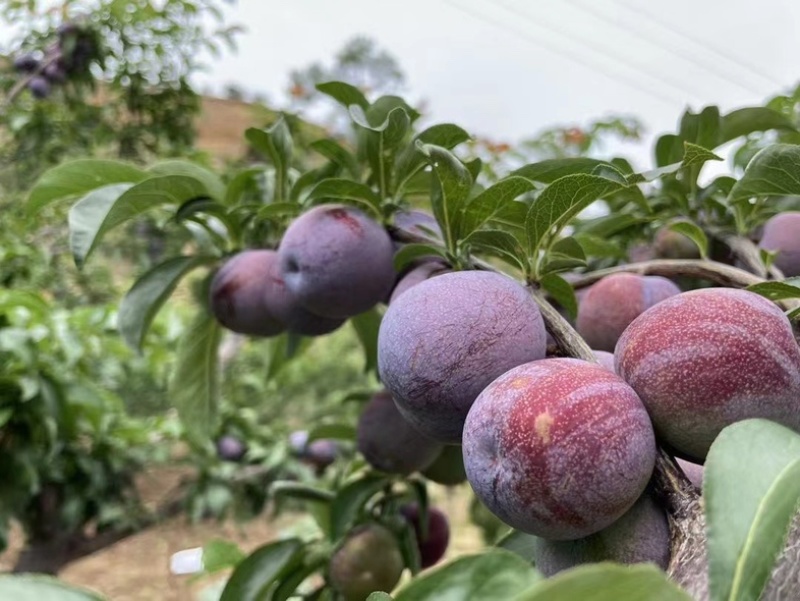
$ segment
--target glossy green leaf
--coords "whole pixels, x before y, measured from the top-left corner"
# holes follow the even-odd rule
[[[395,593],[394,597],[396,601],[496,601],[502,599],[510,599],[529,588],[542,578],[528,563],[513,553],[499,549],[492,549],[479,554],[465,556],[438,567],[414,579]]]
[[[70,237],[70,245],[76,264],[81,267],[108,231],[163,204],[179,205],[185,201],[209,195],[205,185],[194,177],[182,175],[169,175],[150,178],[132,186],[128,184],[117,184],[94,191],[76,203],[71,209],[69,215]]]
[[[655,145],[655,163],[658,168],[662,168],[679,162],[683,155],[683,141],[679,136],[672,134],[665,134],[658,138]]]
[[[334,178],[322,180],[310,191],[305,201],[309,203],[333,200],[349,204],[353,204],[374,214],[380,216],[381,198],[370,187],[365,184],[351,180]]]
[[[265,545],[256,550],[239,564],[232,574],[221,594],[220,601],[263,601],[266,597],[268,591],[276,582],[280,582],[283,576],[292,571],[302,560],[303,543],[297,539],[288,539]]]
[[[578,213],[594,201],[623,188],[623,184],[603,177],[585,174],[578,174],[563,177],[550,184],[531,205],[526,217],[525,226],[528,256],[534,259],[546,236],[555,236]]]
[[[370,594],[366,601],[393,601],[392,596],[387,593],[381,591],[377,591]]]
[[[274,202],[282,202],[289,197],[288,171],[291,164],[293,149],[292,137],[285,119],[281,117],[267,129],[249,128],[245,131],[245,137],[252,146],[270,159],[275,169]]]
[[[143,180],[148,176],[144,171],[130,164],[115,161],[92,159],[82,159],[64,163],[45,172],[33,187],[28,198],[27,211],[32,214],[37,212],[49,204],[56,201],[83,195],[99,188],[115,184],[133,184]]]
[[[291,217],[296,216],[302,213],[303,208],[300,204],[292,202],[277,202],[275,203],[268,204],[258,209],[256,215],[257,219],[280,219],[286,217]]]
[[[698,248],[702,257],[706,259],[708,250],[708,240],[704,231],[695,223],[687,219],[681,219],[667,224],[668,229],[675,231],[689,238]]]
[[[274,481],[270,487],[270,493],[276,501],[283,497],[288,497],[301,500],[328,503],[333,500],[334,496],[332,492],[307,484],[300,483],[293,481]]]
[[[501,207],[527,192],[536,188],[532,181],[520,176],[511,176],[501,180],[468,201],[464,209],[460,235],[465,237],[482,227],[498,213]]]
[[[721,134],[720,145],[739,137],[755,132],[764,131],[775,129],[797,131],[794,125],[785,115],[766,107],[748,107],[733,111],[723,116],[721,122]]]
[[[610,169],[618,172],[617,168],[610,162],[583,157],[576,158],[551,159],[526,165],[512,172],[512,176],[520,176],[529,180],[546,183],[551,183],[565,176],[580,174],[597,174],[597,170],[601,168]]]
[[[316,89],[320,92],[332,98],[346,108],[348,108],[352,105],[357,105],[365,110],[369,107],[369,103],[363,93],[356,87],[346,83],[337,81],[316,84]]]
[[[418,143],[418,148],[431,164],[436,177],[436,184],[431,196],[431,203],[434,215],[443,232],[448,250],[454,251],[455,242],[459,239],[461,214],[466,203],[473,181],[472,177],[462,162],[448,150],[434,145],[422,144]]]
[[[540,282],[541,286],[563,307],[567,310],[572,320],[577,318],[578,307],[577,300],[572,286],[563,278],[554,273],[550,273],[543,277]]]
[[[502,230],[490,229],[477,231],[472,234],[465,240],[471,247],[474,252],[489,254],[498,257],[508,264],[514,267],[524,271],[525,261],[525,252],[519,240],[510,233]]]
[[[775,144],[765,148],[753,157],[740,180],[735,184],[728,197],[729,202],[738,203],[754,197],[800,195],[800,145],[782,144]]]
[[[188,272],[199,266],[213,261],[214,257],[194,256],[178,256],[170,259],[156,266],[139,278],[121,301],[118,314],[118,327],[125,341],[133,348],[140,349],[144,338],[156,314],[180,281]]]
[[[241,561],[245,558],[245,554],[236,543],[230,541],[218,539],[214,539],[204,544],[202,554],[203,569],[208,573],[213,573],[236,566]]]
[[[708,537],[709,573],[711,595],[714,600],[736,601],[757,600],[767,583],[800,499],[800,435],[781,425],[762,419],[752,419],[733,424],[722,431],[712,445],[704,465],[704,495]]]
[[[686,111],[681,119],[679,135],[682,141],[691,143],[706,148],[714,148],[719,145],[721,138],[721,118],[718,106],[707,106],[702,109],[701,112],[696,114],[689,110]]]
[[[307,557],[305,562],[298,566],[292,571],[284,575],[271,594],[269,601],[286,601],[291,598],[297,598],[295,593],[298,588],[305,580],[324,567],[326,561],[325,557],[313,558],[311,560]]]
[[[435,258],[445,258],[445,254],[442,248],[433,245],[421,243],[404,244],[395,254],[394,259],[394,270],[401,273],[414,262],[424,257]]]
[[[377,370],[377,359],[378,333],[380,328],[381,318],[381,314],[374,308],[350,318],[350,322],[355,330],[360,343],[364,352],[366,372]]]
[[[248,190],[259,191],[259,178],[264,177],[265,171],[263,167],[254,167],[241,170],[234,175],[227,186],[224,198],[224,204],[228,206],[234,206],[241,202],[242,197]]]
[[[152,175],[162,176],[169,175],[181,175],[193,178],[202,183],[208,196],[219,201],[223,201],[225,197],[225,185],[220,177],[212,171],[194,163],[181,160],[170,160],[157,163],[148,169],[148,173]]]
[[[495,546],[514,553],[533,565],[535,565],[535,552],[538,539],[536,536],[512,529],[498,540]]]
[[[405,188],[411,179],[425,164],[425,160],[418,150],[417,143],[436,145],[443,148],[450,149],[470,139],[469,134],[459,126],[452,124],[446,123],[431,126],[417,135],[412,143],[399,153],[396,161],[395,174],[398,183],[395,189],[400,190]]]
[[[373,474],[369,474],[346,485],[337,492],[331,507],[331,534],[332,540],[337,540],[343,536],[356,521],[367,502],[391,481],[385,477]]]
[[[666,574],[653,565],[643,565],[625,566],[608,563],[600,563],[580,567],[565,571],[551,578],[542,581],[520,594],[511,598],[515,601],[686,601],[691,601],[691,597],[669,580]]]
[[[176,408],[189,438],[197,443],[204,444],[215,433],[218,419],[217,410],[219,387],[219,373],[217,355],[221,334],[221,327],[209,313],[200,312],[182,335],[177,350],[176,364],[169,385],[168,394],[172,405]]]
[[[783,281],[770,281],[752,285],[747,287],[747,290],[754,292],[774,301],[796,298],[800,298],[800,277],[787,279]]]
[[[609,237],[646,222],[646,219],[625,213],[611,214],[596,218],[590,221],[585,221],[580,224],[578,231],[583,234],[589,234],[600,237]]]
[[[71,586],[55,578],[45,576],[24,574],[26,575],[0,575],[0,599],[11,601],[103,601],[102,597],[90,591]]]
[[[623,247],[616,241],[598,236],[581,232],[582,233],[576,233],[573,237],[582,247],[586,256],[600,258],[616,258],[621,259],[625,257],[625,252]]]

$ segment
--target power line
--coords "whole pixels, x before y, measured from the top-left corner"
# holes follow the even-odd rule
[[[669,87],[678,92],[683,96],[694,96],[693,93],[681,87],[681,82],[676,82],[662,76],[657,76],[642,68],[610,52],[602,45],[583,39],[576,39],[573,33],[557,27],[548,22],[547,26],[549,31],[559,34],[569,39],[571,43],[582,45],[595,52],[622,64],[631,69],[645,76],[658,82],[664,86]],[[526,21],[533,24],[539,25],[539,23],[533,19],[531,14],[505,4],[500,0],[496,1],[506,10],[516,15]]]
[[[724,60],[735,65],[738,68],[748,71],[760,78],[764,81],[768,81],[772,85],[781,86],[786,85],[780,79],[768,74],[765,74],[756,67],[746,63],[739,58],[729,55],[714,47],[707,45],[705,41],[679,29],[669,24],[658,16],[629,3],[618,0],[612,0],[630,11],[648,19],[663,29],[698,46]]]
[[[628,28],[620,25],[602,11],[598,11],[594,5],[587,5],[580,2],[580,0],[565,0],[575,8],[586,12],[598,19],[643,41],[651,45],[668,52],[702,69],[720,79],[736,86],[753,94],[762,94],[761,90],[749,86],[742,82],[738,79],[719,72],[714,68],[710,67],[691,54],[674,48],[657,43],[647,36],[632,28]]]
[[[592,64],[591,60],[587,61],[585,56],[570,50],[566,50],[547,43],[542,38],[535,38],[518,29],[511,27],[501,21],[458,4],[453,0],[442,0],[448,5],[482,22],[487,22],[502,30],[510,32],[531,45],[537,46],[600,74],[612,81],[617,82],[621,81],[637,91],[657,100],[674,109],[676,104],[683,104],[684,100],[676,100],[641,85],[638,79],[629,77],[623,74],[611,75],[604,68],[602,64]],[[544,28],[535,24],[534,25],[546,33],[550,33]]]

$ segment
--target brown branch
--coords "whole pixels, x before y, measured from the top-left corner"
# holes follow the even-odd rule
[[[726,287],[743,288],[766,280],[744,270],[709,260],[685,259],[661,259],[656,260],[627,264],[599,270],[578,276],[570,282],[575,290],[586,287],[609,275],[620,273],[633,273],[641,275],[657,275],[665,277],[691,277],[706,280]]]
[[[768,277],[774,280],[782,280],[786,277],[776,266],[772,265],[767,269],[761,259],[760,251],[757,246],[749,239],[741,236],[731,235],[721,235],[720,238],[730,249],[746,268],[750,270],[757,276],[765,279]]]

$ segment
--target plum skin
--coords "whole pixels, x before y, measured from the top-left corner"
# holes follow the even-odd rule
[[[682,458],[702,464],[714,439],[725,426],[747,418],[766,418],[800,431],[800,350],[794,337],[790,323],[781,310],[770,301],[752,292],[723,288],[708,288],[686,292],[659,303],[634,320],[619,340],[615,353],[616,372],[636,390],[649,412],[656,432],[663,445]]]
[[[353,529],[332,555],[329,566],[329,575],[332,586],[344,597],[345,601],[364,601],[374,591],[390,592],[400,580],[404,566],[404,561],[395,537],[388,529],[378,524],[364,524]]]
[[[373,396],[361,412],[357,428],[357,446],[359,451],[373,468],[388,473],[407,475],[426,468],[435,460],[442,450],[442,445],[419,432],[402,416],[390,394],[386,391],[380,391]]]
[[[414,266],[398,279],[397,283],[392,291],[388,304],[392,303],[401,295],[412,287],[432,277],[450,272],[449,268],[443,261],[437,260],[426,260]]]
[[[428,516],[427,532],[423,533],[421,527],[421,519],[419,507],[415,502],[401,507],[400,512],[414,529],[420,556],[421,565],[423,569],[433,566],[441,560],[445,553],[450,539],[450,532],[448,519],[442,511],[434,507],[428,507]]]
[[[593,349],[613,352],[617,341],[627,326],[639,315],[652,306],[665,299],[680,293],[680,289],[668,279],[658,276],[643,276],[626,273],[608,275],[596,283],[589,289],[580,301],[576,327],[577,331]]]
[[[763,249],[777,252],[775,257],[774,264],[787,277],[800,276],[800,212],[787,211],[773,216],[765,223],[759,245]]]
[[[621,518],[602,530],[587,537],[573,541],[552,541],[540,538],[535,540],[533,552],[536,567],[546,577],[582,564],[609,561],[625,564],[630,564],[651,562],[666,570],[670,557],[670,532],[666,513],[650,494],[645,493]]]
[[[217,440],[217,451],[220,458],[227,461],[238,461],[242,459],[246,452],[246,445],[239,439],[231,435],[224,435]]]
[[[286,230],[278,250],[282,272],[287,288],[302,306],[316,315],[332,318],[348,318],[366,311],[388,296],[397,275],[393,267],[393,244],[386,230],[359,210],[348,206],[327,204],[315,207],[294,220]]]
[[[493,272],[462,271],[439,275],[413,286],[391,304],[383,318],[378,335],[378,366],[381,379],[406,419],[421,432],[443,443],[460,443],[463,424],[470,407],[477,396],[492,380],[512,367],[544,357],[546,350],[546,334],[538,306],[524,288],[510,278]]]
[[[464,461],[469,482],[482,502],[505,523],[524,532],[554,540],[573,540],[598,532],[620,518],[642,494],[653,472],[656,453],[655,437],[647,412],[634,391],[620,378],[598,364],[567,358],[556,358],[530,362],[510,370],[488,385],[472,406],[464,426],[463,445]]]

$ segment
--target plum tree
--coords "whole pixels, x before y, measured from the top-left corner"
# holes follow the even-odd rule
[[[413,267],[408,271],[399,279],[392,292],[389,301],[389,305],[402,294],[412,287],[427,279],[450,271],[449,267],[443,262],[439,260],[427,260]]]
[[[379,591],[390,592],[397,584],[404,568],[404,561],[398,544],[393,534],[386,527],[372,523],[362,525],[352,530],[332,555],[329,566],[329,576],[332,587],[347,601],[365,601],[372,592]]]
[[[495,378],[514,366],[545,357],[546,336],[542,318],[537,305],[522,286],[505,276],[490,272],[468,271],[448,273],[421,282],[404,293],[390,305],[381,323],[378,338],[378,364],[380,376],[404,416],[422,432],[444,443],[460,443],[464,420],[475,398]]]
[[[670,555],[670,533],[666,513],[650,494],[645,493],[624,515],[609,526],[598,532],[581,539],[565,541],[558,541],[536,538],[533,548],[533,556],[536,567],[547,577],[582,564],[609,561],[625,564],[652,562],[664,569],[668,566]]]
[[[607,276],[592,286],[580,301],[576,329],[593,349],[613,352],[618,339],[627,326],[639,315],[660,301],[680,293],[680,289],[668,279],[658,276],[642,276],[634,274],[622,273]]]
[[[439,562],[446,552],[450,538],[449,522],[447,516],[440,510],[434,507],[429,507],[427,515],[427,530],[423,532],[419,506],[415,503],[402,506],[400,512],[414,528],[422,568],[428,568]]]
[[[765,223],[759,245],[763,249],[777,253],[774,262],[775,266],[779,268],[786,277],[800,276],[800,212],[783,212],[772,217]]]
[[[388,473],[407,475],[427,467],[435,460],[442,450],[442,445],[418,431],[401,415],[388,391],[380,391],[375,394],[364,408],[359,419],[357,429],[357,447],[369,464],[376,469]]]
[[[224,435],[219,438],[216,444],[218,455],[221,459],[228,461],[238,461],[243,458],[247,450],[246,445],[237,437],[230,435]]]
[[[267,310],[265,289],[272,269],[271,264],[274,260],[274,252],[267,250],[247,250],[234,255],[217,271],[212,280],[210,288],[210,306],[215,317],[224,327],[238,333],[256,336],[272,336],[282,333],[286,328],[285,324]]]
[[[509,370],[485,388],[469,411],[464,428],[463,441],[464,461],[469,482],[483,503],[506,523],[524,532],[555,540],[577,539],[598,532],[620,518],[642,494],[654,468],[656,449],[653,429],[645,408],[633,389],[619,377],[597,364],[568,358],[552,358],[528,363]]]
[[[385,229],[358,209],[342,205],[320,205],[308,211],[292,222],[286,231],[278,249],[283,276],[289,290],[303,307],[315,314],[331,318],[346,318],[362,313],[387,297],[397,275],[393,267],[393,244]]]
[[[698,247],[691,239],[680,233],[671,229],[665,227],[658,230],[653,241],[653,248],[656,257],[666,259],[700,259],[700,252]]]
[[[445,445],[441,452],[431,464],[421,472],[424,477],[433,482],[447,486],[454,486],[463,483],[466,479],[466,474],[463,461],[462,449],[460,445]]]
[[[702,463],[712,442],[726,425],[748,418],[766,418],[796,429],[800,429],[800,352],[789,321],[780,309],[762,296],[743,290],[709,288],[686,292],[661,302],[635,319],[619,340],[615,353],[617,373],[636,391],[646,406],[660,440],[681,457]]]

